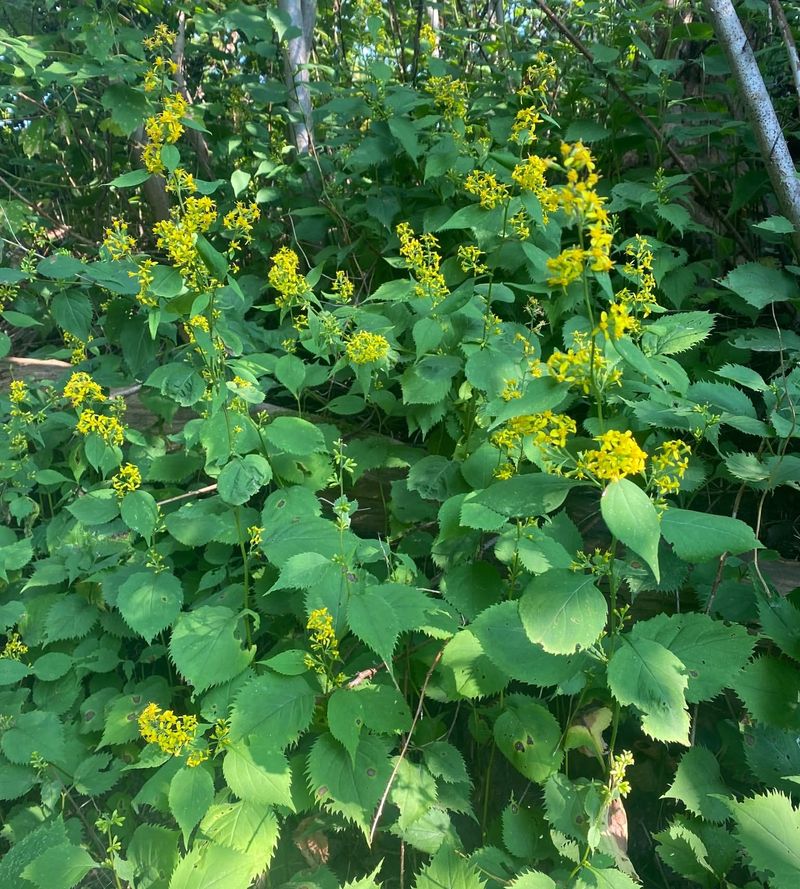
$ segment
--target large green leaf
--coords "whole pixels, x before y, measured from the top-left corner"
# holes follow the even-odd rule
[[[400,629],[400,623],[392,605],[383,598],[379,586],[372,586],[351,595],[347,608],[347,619],[353,633],[380,656],[391,672],[392,669],[392,657]]]
[[[222,468],[217,481],[220,498],[226,503],[233,505],[241,505],[247,502],[260,488],[269,483],[272,478],[272,470],[268,461],[262,456],[255,454],[249,454],[243,457],[235,457]]]
[[[262,732],[275,749],[282,749],[296,740],[299,734],[308,727],[313,715],[316,697],[315,690],[304,676],[283,676],[273,673],[266,673],[252,678],[237,695],[231,713],[230,734],[232,742]]]
[[[730,797],[730,792],[722,780],[718,759],[705,747],[693,747],[684,754],[678,767],[674,781],[668,790],[664,793],[664,797],[681,801],[690,812],[712,822],[722,823],[730,817],[730,812],[724,801],[715,797]]]
[[[197,844],[178,864],[169,883],[169,889],[248,889],[254,876],[261,869],[255,865],[252,856],[225,846],[211,843],[207,845]]]
[[[181,829],[185,845],[187,848],[190,834],[209,809],[214,797],[214,782],[208,771],[201,766],[192,768],[185,766],[175,773],[169,785],[168,799],[170,811]]]
[[[725,552],[735,555],[761,546],[752,529],[745,523],[740,520],[710,513],[670,507],[662,516],[661,527],[662,534],[667,541],[672,544],[676,554],[683,560],[694,563],[706,561],[720,556]]]
[[[633,638],[629,635],[622,635],[618,647],[610,659],[607,673],[609,686],[615,698],[623,705],[633,705],[642,712],[642,727],[647,734],[657,740],[689,744],[689,716],[684,695],[688,682],[685,667],[679,659],[663,646],[650,640]]]
[[[97,863],[87,851],[81,847],[66,843],[48,849],[25,868],[22,873],[23,877],[42,889],[71,889],[84,878],[89,871],[97,867]]]
[[[238,636],[239,618],[231,609],[221,606],[202,606],[192,611],[180,614],[173,628],[170,644],[170,654],[178,670],[198,692],[227,681],[242,672],[252,660],[255,650],[244,650]]]
[[[354,761],[347,752],[328,732],[318,737],[308,757],[309,786],[316,801],[354,823],[368,836],[375,808],[386,786],[392,770],[388,756],[389,744],[385,739],[370,735],[363,735],[360,740]]]
[[[757,658],[745,667],[737,677],[733,687],[739,697],[744,703],[752,717],[760,723],[781,728],[800,728],[800,674],[796,664],[767,655]]]
[[[780,269],[756,262],[749,262],[738,266],[727,274],[721,281],[722,285],[736,293],[751,306],[761,309],[773,302],[796,299],[800,294],[796,280]]]
[[[771,875],[769,884],[772,889],[795,889],[800,883],[800,812],[793,807],[790,799],[779,792],[770,792],[730,805],[737,825],[737,835],[749,857],[752,866]]]
[[[529,583],[519,602],[520,619],[530,640],[542,646],[545,651],[555,654],[571,654],[596,642],[605,626],[607,615],[607,605],[604,597],[595,584],[593,576],[567,571],[552,571],[536,577]]]
[[[413,889],[484,889],[485,882],[474,867],[453,849],[444,845],[433,857],[429,863],[418,873]]]
[[[509,677],[490,660],[475,637],[469,629],[463,629],[454,635],[445,646],[441,660],[434,674],[434,680],[431,684],[431,689],[438,688],[450,700],[461,698],[479,698],[497,693],[508,684]]]
[[[756,641],[743,626],[715,620],[706,614],[688,612],[669,616],[662,614],[648,620],[636,622],[632,631],[632,638],[652,640],[662,645],[675,655],[686,667],[688,678],[686,698],[689,703],[712,699],[725,688],[735,686],[737,674],[748,661]]]
[[[235,795],[244,801],[263,806],[272,805],[281,805],[293,809],[291,790],[291,773],[286,756],[266,737],[252,736],[248,743],[241,741],[229,745],[223,763],[223,770],[226,782]]]
[[[217,844],[257,857],[258,870],[263,870],[269,862],[279,837],[279,827],[277,819],[271,808],[246,802],[224,803],[212,805],[200,825],[201,835]]]
[[[544,707],[532,698],[517,694],[506,697],[504,710],[495,722],[494,735],[498,748],[517,769],[530,780],[542,783],[559,768],[563,757],[561,746],[561,729],[555,717]]]
[[[149,642],[162,630],[171,625],[179,613],[183,602],[183,590],[180,581],[174,574],[165,570],[158,573],[151,570],[135,572],[118,589],[116,605],[128,625]]]
[[[658,560],[658,548],[660,537],[660,525],[658,515],[650,498],[636,485],[628,479],[623,478],[609,484],[604,491],[601,500],[601,513],[610,531],[617,539],[644,559],[651,569],[657,581],[660,580]]]

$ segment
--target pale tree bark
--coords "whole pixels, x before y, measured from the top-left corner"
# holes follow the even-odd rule
[[[300,34],[288,40],[284,61],[285,80],[289,94],[289,110],[292,116],[291,129],[295,147],[299,155],[306,155],[313,149],[314,143],[311,96],[309,86],[309,72],[307,66],[310,61],[317,8],[316,0],[279,0],[279,8],[287,17],[292,26],[300,30]]]
[[[722,45],[740,92],[774,191],[783,214],[791,221],[795,228],[793,239],[796,252],[800,258],[800,183],[784,136],[752,50],[731,0],[706,0],[706,5],[718,39]]]

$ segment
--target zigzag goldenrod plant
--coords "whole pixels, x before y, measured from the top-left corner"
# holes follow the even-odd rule
[[[51,381],[14,378],[2,394],[0,576],[0,797],[4,802],[0,886],[233,889],[252,886],[579,889],[666,885],[795,888],[800,880],[798,713],[800,614],[795,596],[778,596],[766,572],[764,504],[780,487],[800,484],[796,415],[800,400],[799,339],[769,325],[732,333],[736,313],[753,321],[767,304],[798,299],[796,279],[775,267],[741,267],[722,281],[737,297],[716,334],[711,294],[694,304],[664,284],[680,259],[664,239],[676,230],[644,231],[581,133],[558,138],[560,65],[530,46],[495,82],[480,85],[446,60],[451,38],[429,26],[417,37],[414,78],[398,81],[365,52],[347,88],[321,109],[314,157],[293,162],[262,129],[227,180],[204,180],[187,131],[215,139],[217,172],[242,141],[214,133],[213,111],[188,104],[171,53],[177,34],[160,24],[124,63],[140,82],[125,88],[142,129],[141,166],[110,183],[124,195],[160,182],[170,208],[154,223],[131,202],[111,218],[98,250],[52,251],[36,228],[19,263],[0,270],[4,316],[42,356],[71,362]],[[255,66],[271,58],[274,19],[247,5],[223,25],[204,13],[197,20],[212,48],[238,34],[238,51]],[[233,116],[277,97],[266,76],[230,96]],[[390,40],[373,3],[357,7],[382,42]],[[675,215],[666,175],[658,174],[659,206]],[[322,179],[318,206],[308,195],[309,170]]]

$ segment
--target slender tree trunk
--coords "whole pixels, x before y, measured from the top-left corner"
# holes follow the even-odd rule
[[[795,227],[793,239],[796,253],[800,258],[800,185],[787,144],[753,53],[731,0],[706,0],[706,5],[717,36],[724,49],[738,87],[741,94],[775,193],[782,211]]]
[[[800,55],[789,24],[784,11],[780,0],[770,0],[770,6],[783,39],[788,57],[792,77],[799,104],[800,102]]]
[[[306,155],[313,149],[314,143],[311,96],[309,88],[309,74],[307,66],[310,60],[317,8],[316,0],[279,0],[279,7],[287,16],[292,25],[302,32],[288,41],[284,61],[285,80],[289,94],[289,109],[293,118],[291,125],[294,144],[299,155]]]

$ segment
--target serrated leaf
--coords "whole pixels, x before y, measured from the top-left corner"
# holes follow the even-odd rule
[[[603,492],[601,499],[601,513],[611,533],[626,546],[642,557],[651,569],[657,581],[660,581],[658,558],[658,549],[660,537],[660,523],[654,504],[642,489],[625,477],[609,484]]]
[[[270,808],[245,802],[229,804],[216,804],[209,809],[200,826],[200,834],[205,838],[215,843],[247,854],[251,857],[258,855],[257,863],[259,872],[266,868],[271,858],[278,840],[280,830],[276,816]]]
[[[530,780],[541,783],[559,768],[564,754],[560,746],[561,729],[555,717],[544,707],[533,699],[522,695],[511,695],[506,698],[503,712],[495,722],[494,735],[498,748],[521,773]]]
[[[758,722],[782,728],[800,728],[800,675],[796,665],[768,655],[763,655],[750,662],[737,677],[734,689],[747,708],[752,717]]]
[[[661,531],[664,539],[672,545],[677,555],[686,562],[698,563],[719,557],[725,552],[735,555],[750,550],[761,547],[753,531],[746,523],[731,517],[671,507],[663,514],[661,522]]]
[[[391,766],[388,759],[389,743],[382,738],[371,735],[362,735],[353,761],[346,750],[328,732],[317,738],[308,758],[309,787],[316,801],[354,823],[368,836],[373,813],[391,774]]]
[[[737,835],[749,857],[751,865],[757,870],[771,874],[770,885],[774,889],[794,889],[800,882],[800,812],[793,807],[789,798],[780,793],[773,792],[730,804],[737,826]]]
[[[272,470],[268,461],[262,456],[255,454],[248,454],[243,457],[235,457],[222,468],[217,481],[220,498],[225,502],[232,505],[243,505],[261,488],[272,480]]]
[[[693,747],[684,754],[678,766],[674,781],[662,797],[680,800],[690,812],[709,821],[721,823],[730,817],[729,809],[724,802],[714,796],[730,797],[731,793],[722,780],[719,764],[716,757],[705,747]]]
[[[647,639],[635,639],[623,634],[619,646],[610,659],[608,667],[608,683],[614,697],[623,705],[633,705],[642,712],[642,726],[645,732],[656,740],[676,742],[689,746],[689,716],[684,695],[688,682],[685,667],[679,659],[660,644]]]
[[[318,553],[312,552],[304,552],[291,556],[281,567],[280,574],[278,579],[271,589],[273,591],[284,589],[297,589],[306,590],[319,583],[320,575],[332,564],[330,559]]]
[[[453,849],[444,844],[426,866],[418,874],[413,889],[474,889],[484,889],[485,882],[479,875],[476,869]]]
[[[416,821],[423,817],[438,801],[437,785],[434,779],[422,763],[413,762],[405,758],[396,763],[396,772],[390,795],[391,802],[398,807],[400,814],[396,825],[401,832],[406,830]]]
[[[733,291],[750,305],[761,310],[770,303],[798,298],[798,287],[794,279],[778,268],[755,262],[749,262],[738,266],[727,274],[720,282],[725,287]]]
[[[543,647],[545,651],[555,654],[571,654],[580,649],[589,647],[597,640],[605,626],[607,615],[607,606],[605,598],[595,584],[592,576],[566,571],[550,571],[533,579],[528,585],[519,601],[519,615],[529,639]]]
[[[48,849],[27,866],[22,872],[22,876],[42,889],[72,889],[92,869],[99,866],[88,852],[81,847],[70,844],[62,844]]]
[[[476,638],[467,628],[456,633],[445,646],[440,663],[434,674],[442,689],[449,699],[466,698],[479,698],[497,693],[508,684],[509,677],[491,662]]]
[[[508,884],[508,889],[556,889],[556,885],[551,878],[541,872],[527,871],[516,877],[512,882]]]
[[[379,655],[391,673],[392,667],[392,656],[400,630],[400,623],[392,606],[380,595],[380,587],[367,587],[361,592],[354,593],[350,598],[347,608],[347,619],[351,630],[358,638]]]
[[[237,635],[240,619],[231,609],[221,606],[202,606],[190,612],[181,613],[175,623],[170,640],[170,655],[178,670],[198,692],[227,681],[240,673],[249,665],[255,650],[244,650]]]
[[[357,691],[341,688],[334,691],[328,700],[327,709],[328,727],[333,737],[343,745],[354,761],[362,728],[364,724],[363,713],[362,697]]]
[[[228,785],[235,795],[243,801],[263,806],[272,805],[281,805],[293,810],[291,790],[291,772],[287,758],[274,744],[269,738],[252,736],[248,743],[241,741],[229,745],[223,763],[223,772]]]
[[[667,315],[646,326],[643,337],[643,346],[647,354],[666,355],[678,354],[705,340],[709,335],[715,323],[715,316],[709,312],[699,311]]]
[[[227,847],[212,843],[204,846],[195,846],[178,864],[169,883],[169,889],[248,889],[253,878],[260,868],[255,865],[251,856]]]
[[[295,741],[300,733],[307,728],[313,716],[316,697],[315,690],[304,676],[280,676],[270,672],[261,676],[253,677],[242,689],[237,696],[231,712],[230,735],[232,741],[263,732],[276,749],[282,749]]]
[[[48,762],[59,762],[65,749],[64,727],[56,714],[44,711],[28,711],[14,717],[13,722],[0,737],[0,748],[10,762],[23,765],[29,764],[33,754],[37,753]]]
[[[206,814],[214,798],[214,783],[209,773],[200,766],[192,768],[185,766],[176,772],[169,784],[168,800],[170,810],[183,834],[184,845],[188,848],[189,837],[193,829]]]
[[[120,504],[120,512],[123,520],[129,528],[143,536],[147,541],[151,540],[159,519],[158,505],[152,495],[146,491],[136,490],[125,495]]]
[[[456,783],[471,784],[462,753],[454,746],[447,741],[435,741],[423,746],[423,754],[427,767],[433,775],[448,783]]]
[[[128,625],[149,642],[160,632],[172,624],[180,612],[183,602],[183,590],[179,579],[169,571],[154,572],[149,570],[134,573],[119,587],[116,605]]]
[[[716,620],[705,614],[690,612],[671,616],[662,614],[648,620],[636,622],[632,632],[632,638],[652,640],[664,646],[684,664],[688,679],[686,698],[689,703],[712,699],[724,689],[735,684],[736,676],[751,656],[756,640],[740,624],[729,624]]]

